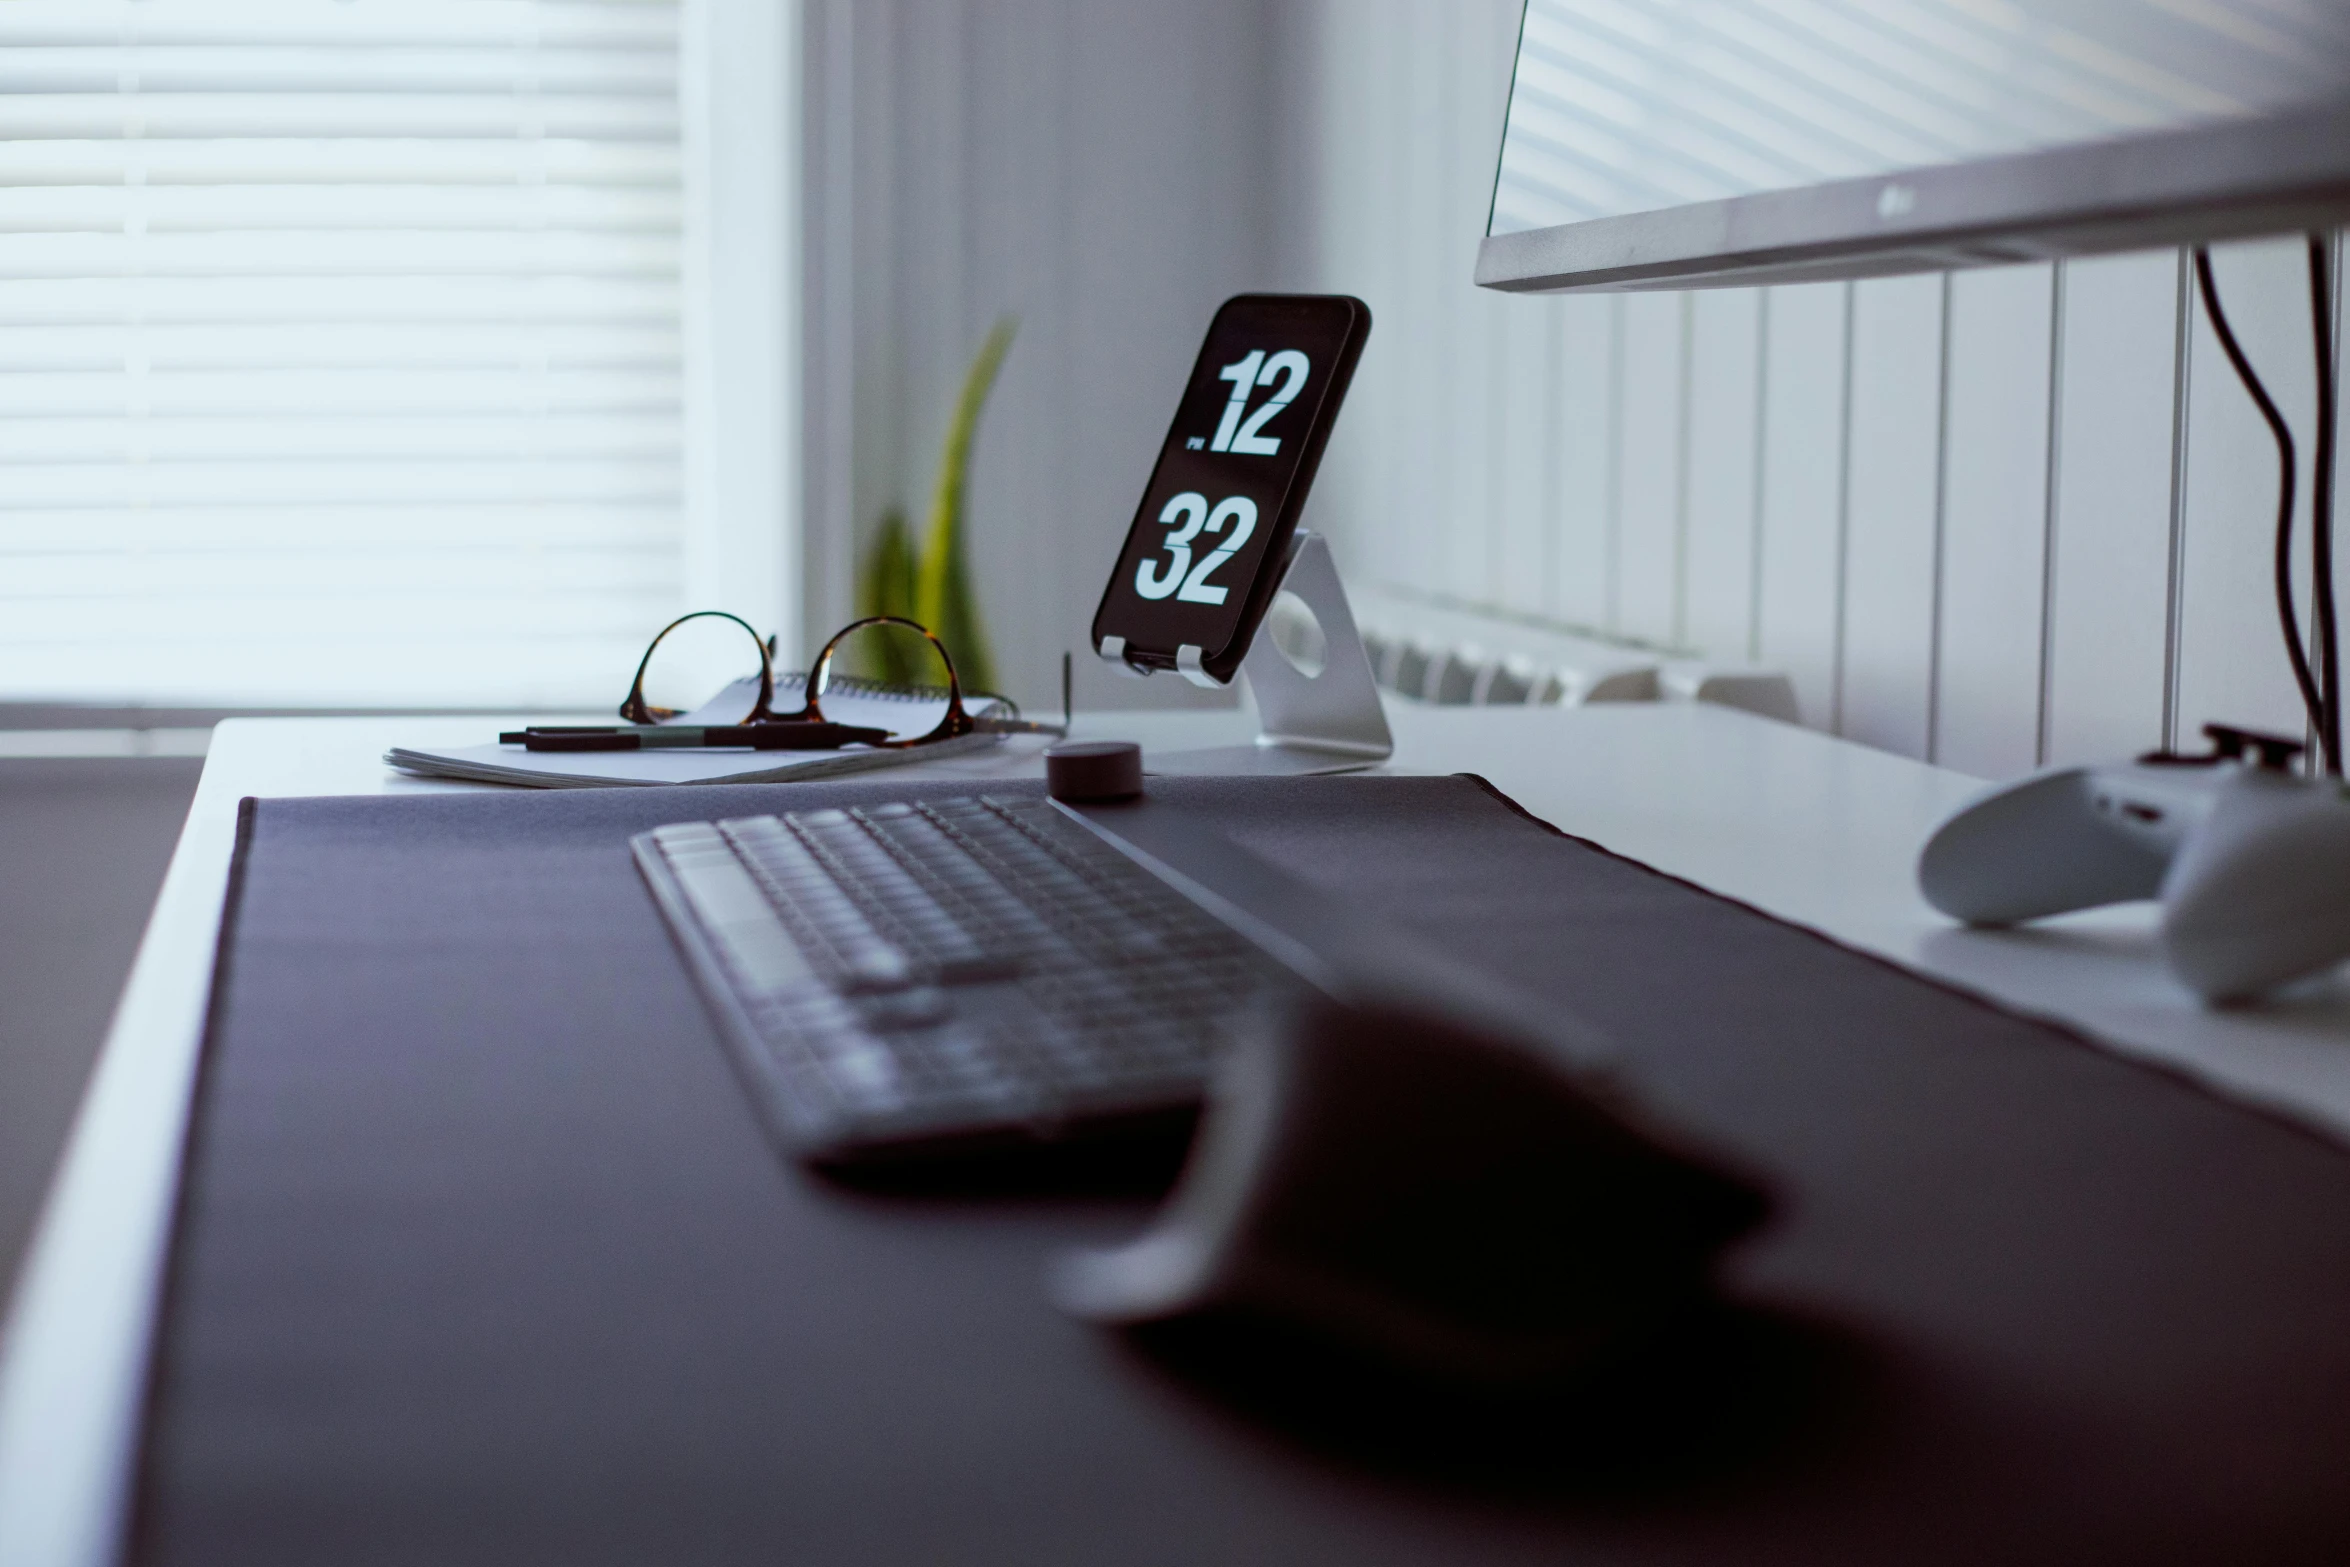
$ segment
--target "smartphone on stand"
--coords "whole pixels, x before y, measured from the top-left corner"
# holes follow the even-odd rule
[[[1275,593],[1293,532],[1370,327],[1370,309],[1351,296],[1243,295],[1227,300],[1216,312],[1090,631],[1095,649],[1142,672],[1173,671],[1201,683],[1228,684],[1236,672]]]

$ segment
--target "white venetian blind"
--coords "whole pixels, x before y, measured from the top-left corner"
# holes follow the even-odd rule
[[[676,5],[670,0],[8,0],[0,5],[0,697],[246,703],[609,703],[612,681],[680,598],[680,180]]]

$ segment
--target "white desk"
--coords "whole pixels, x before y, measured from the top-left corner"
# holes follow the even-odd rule
[[[1954,930],[1916,895],[1911,865],[1927,830],[1977,786],[1971,779],[1729,709],[1681,704],[1624,704],[1565,709],[1395,707],[1396,772],[1478,772],[1540,817],[1611,849],[1917,969],[2079,1026],[2113,1044],[2350,1138],[2350,990],[2337,975],[2258,1011],[2211,1013],[2166,977],[2155,958],[2150,909],[2106,910],[2015,933]],[[31,1253],[0,1350],[0,1562],[12,1567],[96,1567],[111,1560],[134,1444],[149,1341],[240,797],[467,789],[400,777],[379,762],[387,746],[470,743],[498,721],[477,718],[241,720],[222,725]],[[1079,733],[1140,739],[1148,750],[1233,742],[1249,732],[1241,714],[1193,713],[1080,718]],[[1037,774],[1039,743],[1015,740],[996,752],[929,765],[923,773],[983,779]]]

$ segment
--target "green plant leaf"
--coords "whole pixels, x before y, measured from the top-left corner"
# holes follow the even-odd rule
[[[915,619],[917,561],[904,510],[893,506],[882,517],[861,560],[856,587],[856,613],[859,618],[881,614]],[[854,644],[862,654],[846,672],[897,684],[911,683],[920,672],[897,641],[886,637],[867,637]]]
[[[948,431],[915,574],[914,617],[935,632],[947,647],[966,689],[995,690],[992,656],[971,581],[966,554],[964,525],[969,461],[980,416],[1018,328],[1016,319],[1008,315],[998,319],[970,366]]]

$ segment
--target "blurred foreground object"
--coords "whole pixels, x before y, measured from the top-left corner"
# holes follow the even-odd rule
[[[1228,1316],[1306,1328],[1344,1349],[1418,1376],[1492,1386],[1573,1378],[1705,1296],[1717,1256],[1764,1220],[1769,1203],[1756,1187],[1663,1146],[1533,1052],[1408,1005],[1316,1000],[1261,1028],[1235,1051],[1215,1080],[1208,1117],[1178,1187],[1152,1229],[1128,1246],[1064,1257],[1050,1280],[1056,1300],[1073,1314],[1119,1326]]]

